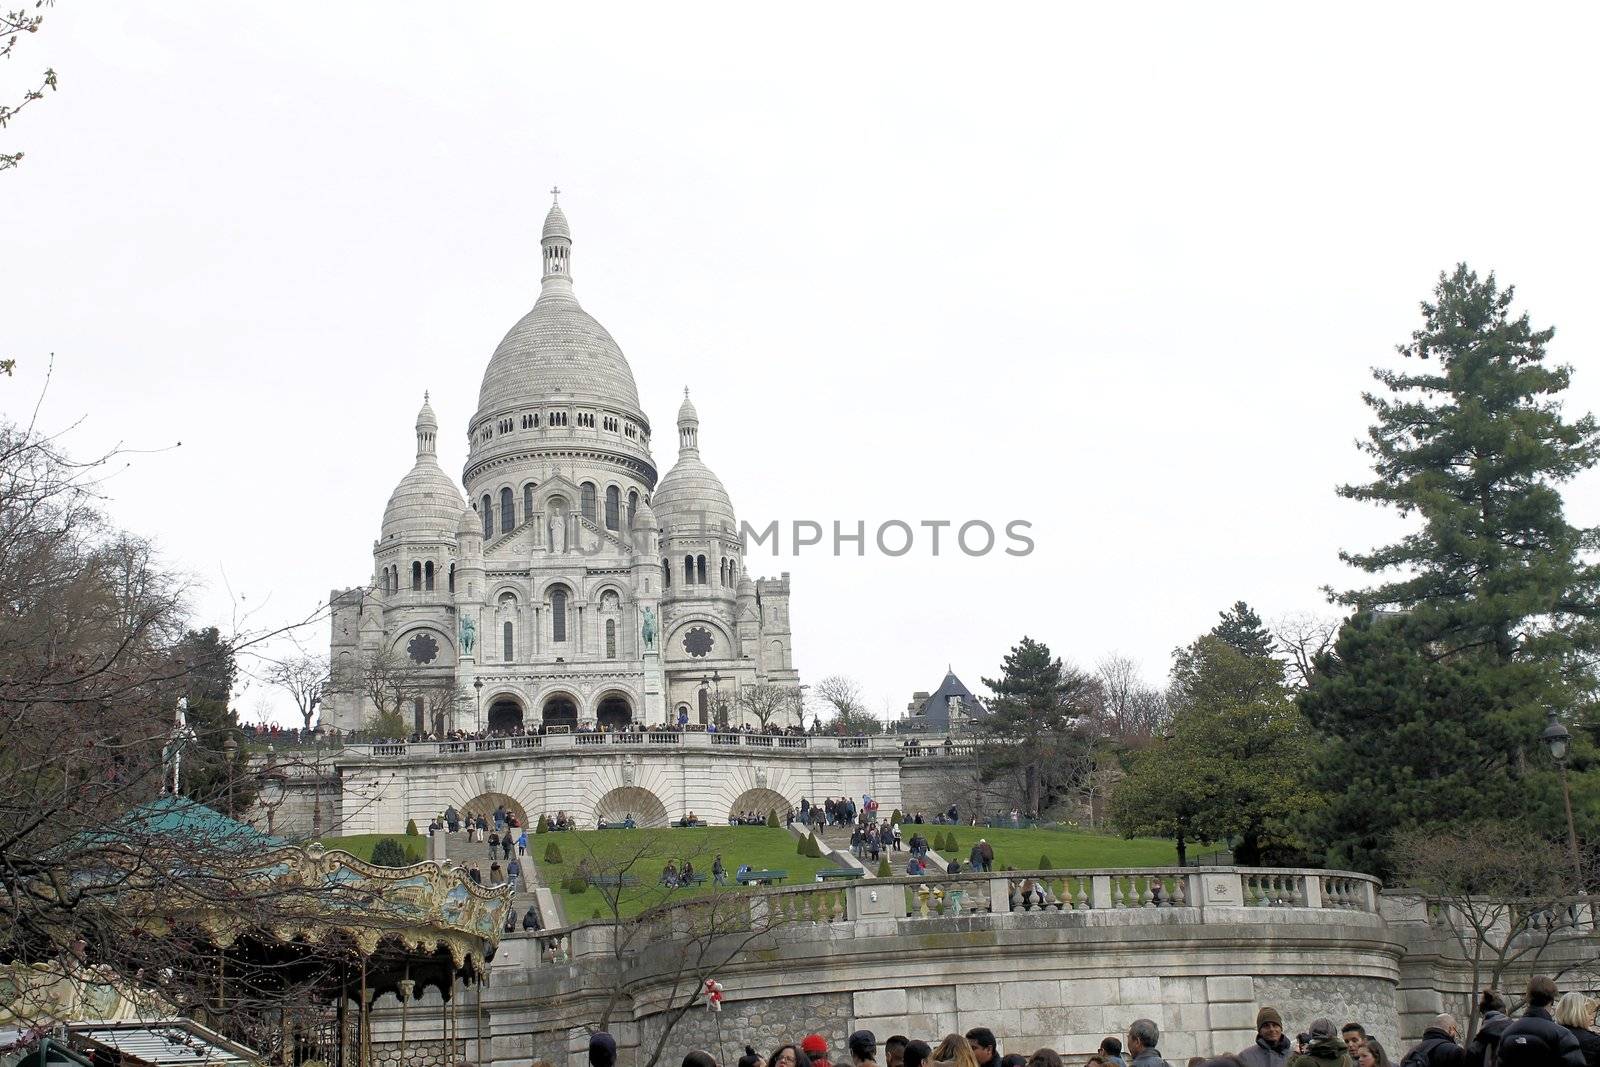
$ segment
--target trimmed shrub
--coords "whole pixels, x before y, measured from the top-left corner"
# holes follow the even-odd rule
[[[385,837],[374,844],[370,859],[373,865],[392,868],[408,866],[412,861],[406,849],[399,840],[391,837]]]
[[[559,864],[563,863],[563,858],[557,843],[552,840],[548,844],[543,856],[543,861],[552,864]]]
[[[414,819],[408,819],[405,829],[405,835],[413,837],[420,836],[418,828]]]
[[[1043,870],[1049,870],[1054,869],[1054,865],[1048,856],[1042,854],[1036,869]]]
[[[902,812],[897,808],[895,808],[891,816],[891,824],[899,824],[904,821]]]
[[[538,818],[535,830],[535,834],[544,834],[548,832],[548,823],[545,815],[541,813]]]
[[[804,857],[808,857],[811,855],[810,850],[811,839],[808,837],[802,837],[797,840],[797,855]]]
[[[885,857],[881,859],[876,873],[878,878],[886,878],[892,876],[892,869],[888,859]]]
[[[567,878],[562,884],[564,891],[571,895],[580,895],[587,891],[589,887],[587,879],[578,875],[574,875]]]
[[[821,859],[827,854],[825,849],[813,830],[808,839],[810,851],[809,854],[811,858]]]
[[[775,810],[769,810],[766,821],[767,827],[776,829],[780,826]]]

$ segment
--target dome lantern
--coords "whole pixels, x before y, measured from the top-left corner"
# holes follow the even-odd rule
[[[684,386],[684,399],[677,416],[677,423],[679,434],[680,453],[698,451],[698,414],[689,396],[689,388]]]
[[[553,203],[544,223],[541,239],[543,254],[543,285],[555,279],[570,279],[570,262],[571,236],[568,222],[558,202],[559,187],[552,187]]]
[[[417,441],[417,459],[436,456],[436,442],[438,430],[438,422],[429,402],[429,393],[425,391],[424,403],[419,411],[415,426]]]

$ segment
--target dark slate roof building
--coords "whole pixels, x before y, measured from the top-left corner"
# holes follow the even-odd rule
[[[988,712],[983,704],[952,671],[948,670],[940,685],[932,694],[920,692],[914,694],[901,728],[912,732],[943,732],[953,729],[960,730],[987,716]]]

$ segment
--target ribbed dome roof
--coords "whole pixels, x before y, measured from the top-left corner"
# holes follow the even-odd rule
[[[629,364],[611,335],[579,306],[569,286],[547,285],[532,310],[514,325],[497,348],[486,369],[480,389],[479,410],[484,414],[510,407],[535,405],[555,397],[607,404],[633,412],[640,412],[638,392]]]
[[[382,526],[382,539],[431,538],[453,540],[465,501],[456,485],[431,456],[422,456],[396,487],[385,509]]]
[[[684,451],[674,466],[659,482],[652,500],[654,510],[663,530],[670,532],[697,532],[701,527],[714,531],[724,527],[732,532],[738,529],[729,495],[720,480],[693,451]]]
[[[629,364],[609,332],[580,307],[573,290],[570,255],[570,235],[565,214],[554,205],[546,219],[541,243],[544,250],[545,271],[536,305],[508,331],[487,365],[480,388],[479,417],[518,407],[535,406],[556,398],[622,409],[643,419],[636,385]]]

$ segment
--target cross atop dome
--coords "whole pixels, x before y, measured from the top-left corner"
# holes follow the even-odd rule
[[[558,186],[553,186],[550,191],[553,198],[553,206],[559,204],[559,199],[560,190]]]

